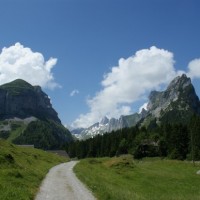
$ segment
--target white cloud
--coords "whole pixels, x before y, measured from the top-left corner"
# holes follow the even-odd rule
[[[70,93],[71,98],[72,97],[76,95],[79,94],[79,90],[76,89],[74,90]]]
[[[76,127],[87,127],[92,124],[100,120],[103,116],[114,117],[119,117],[120,115],[124,115],[131,114],[131,104],[135,102],[144,96],[148,95],[150,91],[154,89],[159,89],[163,85],[168,84],[177,74],[174,65],[173,53],[166,50],[157,48],[153,46],[149,49],[145,49],[138,51],[132,56],[126,59],[123,58],[119,59],[118,66],[112,67],[111,72],[105,75],[102,82],[102,90],[97,93],[94,97],[88,100],[88,104],[90,111],[84,115],[82,114],[74,121],[73,126]]]
[[[195,59],[191,61],[190,60],[188,67],[189,71],[188,71],[187,75],[192,78],[200,78],[200,59]]]
[[[19,43],[16,43],[16,44],[7,48],[5,47],[3,48],[1,53],[0,54],[0,84],[3,84],[14,80],[19,78],[25,80],[30,83],[34,85],[40,85],[40,86],[52,89],[56,87],[61,87],[55,81],[53,76],[52,69],[56,64],[57,63],[57,59],[55,58],[51,58],[45,62],[44,57],[41,53],[37,52],[33,52],[30,48],[25,47]]]

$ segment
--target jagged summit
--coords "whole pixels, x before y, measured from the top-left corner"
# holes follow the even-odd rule
[[[188,78],[186,74],[182,74],[181,76],[177,76],[177,77],[173,79],[167,88],[167,90],[177,90],[181,88],[183,89],[189,85],[191,85],[191,79],[189,77]]]
[[[191,83],[191,79],[189,78],[184,74],[181,76],[179,76],[173,79],[165,91],[160,92],[158,91],[152,91],[149,96],[149,102],[147,106],[147,110],[150,111],[155,109],[159,107],[165,108],[166,107],[172,102],[176,101],[179,97],[180,93],[183,92],[186,87],[189,86],[193,87]]]
[[[103,134],[107,132],[107,133],[121,129],[127,127],[133,126],[141,119],[141,115],[137,114],[139,113],[134,113],[136,114],[126,116],[122,116],[118,119],[114,118],[109,119],[106,117],[103,118],[100,122],[100,123],[98,122],[87,128],[83,129],[76,129],[71,131],[71,133],[75,135],[78,139],[85,139],[93,137],[99,134]]]
[[[156,91],[151,92],[149,96],[149,102],[147,106],[147,108],[148,112],[152,114],[156,117],[160,117],[161,112],[165,111],[168,107],[168,110],[178,109],[179,110],[189,109],[189,108],[196,112],[199,112],[199,99],[191,82],[191,79],[189,78],[184,74],[181,76],[179,76],[172,80],[171,82],[165,91],[160,92]]]
[[[187,123],[190,117],[194,114],[200,114],[200,104],[199,99],[191,82],[191,79],[184,74],[181,76],[179,76],[172,80],[171,82],[165,91],[160,92],[156,91],[151,92],[149,96],[149,102],[147,106],[147,116],[149,116],[144,119],[144,121],[151,121],[150,118],[155,118],[158,123],[158,121],[162,122],[175,123],[181,122],[182,123]]]
[[[109,123],[109,119],[105,116],[105,118],[104,116],[100,122],[100,124],[104,125],[108,123]]]

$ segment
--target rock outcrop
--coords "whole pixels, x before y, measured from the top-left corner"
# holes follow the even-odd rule
[[[42,91],[40,86],[33,86],[25,81],[20,79],[18,79],[14,81],[0,86],[0,119],[6,119],[15,117],[22,118],[26,118],[32,116],[33,116],[39,119],[51,119],[55,121],[60,123],[61,122],[56,112],[52,107],[50,100],[47,94],[46,94]]]

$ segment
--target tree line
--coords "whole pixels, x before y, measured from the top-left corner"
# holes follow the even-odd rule
[[[97,135],[96,137],[85,140],[79,140],[66,144],[66,150],[70,157],[84,158],[89,157],[103,157],[107,156],[111,157],[120,155],[121,154],[132,154],[134,158],[139,159],[145,157],[153,157],[157,156],[162,157],[168,157],[172,159],[177,159],[182,160],[186,159],[193,160],[200,160],[200,116],[193,116],[188,124],[180,124],[182,123],[174,124],[166,123],[161,125],[149,126],[148,128],[135,126],[136,127],[126,128],[101,135]]]

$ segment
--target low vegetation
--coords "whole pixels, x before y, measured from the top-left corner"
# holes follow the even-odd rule
[[[60,157],[53,154],[49,153],[39,150],[31,148],[24,148],[16,146],[5,141],[0,138],[0,199],[5,200],[15,200],[13,199],[22,200],[29,200],[33,199],[38,189],[41,182],[47,173],[49,169],[59,163],[68,161],[64,157]]]
[[[132,156],[120,156],[122,157],[106,158],[90,158],[82,160],[75,167],[75,171],[80,180],[84,182],[92,191],[99,200],[131,200],[129,199],[139,200],[190,200],[188,199],[199,200],[200,194],[199,186],[200,184],[200,175],[195,174],[200,168],[200,163],[193,167],[192,162],[172,160],[168,160],[157,158],[145,158],[141,160],[133,160]]]

